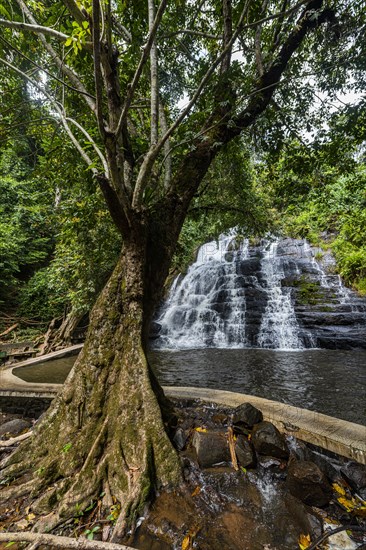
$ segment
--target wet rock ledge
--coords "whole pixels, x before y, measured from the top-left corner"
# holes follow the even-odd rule
[[[288,435],[282,435],[273,423],[263,419],[262,411],[249,403],[242,403],[234,409],[196,400],[174,399],[176,415],[170,435],[181,459],[184,479],[183,485],[177,490],[160,492],[150,509],[144,512],[137,522],[138,529],[122,542],[141,550],[171,550],[178,547],[187,550],[292,550],[313,545],[329,530],[345,529],[331,536],[332,550],[365,549],[366,539],[366,466],[324,450]],[[3,414],[0,419],[0,456],[12,451],[17,440],[30,433],[34,420],[18,418]],[[8,530],[24,530],[24,520],[7,506],[0,505],[0,522],[4,520]],[[113,526],[103,520],[95,537],[96,541]],[[74,525],[73,536],[82,536]],[[27,529],[32,528],[27,519]],[[5,447],[8,441],[12,447]],[[93,527],[99,527],[94,520]]]
[[[366,467],[354,461],[343,458],[297,439],[293,436],[284,436],[270,421],[264,421],[262,412],[249,403],[244,403],[235,408],[228,408],[193,400],[176,400],[177,424],[172,434],[174,443],[181,457],[186,485],[178,491],[161,493],[131,543],[138,548],[166,550],[177,547],[197,548],[201,550],[260,550],[264,548],[290,550],[298,548],[302,537],[314,542],[328,530],[347,525],[347,530],[331,536],[333,549],[352,550],[366,542]]]

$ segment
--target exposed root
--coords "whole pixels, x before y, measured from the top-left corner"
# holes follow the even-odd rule
[[[31,431],[27,432],[18,436],[4,441],[0,441],[0,448],[4,448],[13,446],[13,445],[30,437],[30,435],[31,437],[33,432]]]
[[[34,529],[48,532],[67,520],[80,514],[92,504],[100,500],[102,491],[108,488],[106,503],[102,505],[107,516],[112,503],[120,505],[120,514],[113,536],[115,540],[132,527],[146,504],[158,489],[179,484],[181,480],[181,467],[179,459],[166,433],[160,405],[164,402],[167,412],[169,407],[157,382],[150,371],[141,341],[143,322],[143,305],[140,285],[142,273],[126,267],[128,256],[125,250],[120,262],[106,287],[99,297],[92,314],[90,330],[83,349],[62,389],[41,421],[35,426],[33,437],[21,443],[14,453],[5,459],[0,477],[10,481],[30,472],[34,479],[29,490],[38,518]],[[24,493],[24,486],[6,488],[8,497]]]
[[[29,481],[17,486],[12,486],[5,488],[1,489],[1,499],[4,501],[14,498],[19,498],[23,496],[28,495],[33,491],[37,484],[37,481],[33,479]]]
[[[46,545],[53,546],[57,548],[67,548],[83,550],[136,550],[134,548],[114,543],[95,541],[90,541],[86,539],[76,539],[69,537],[52,535],[43,533],[25,532],[20,533],[18,532],[7,532],[9,533],[0,532],[0,542],[28,542],[33,543],[31,547],[35,548],[41,544]]]

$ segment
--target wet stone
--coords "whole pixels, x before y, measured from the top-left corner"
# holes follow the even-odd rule
[[[263,416],[262,412],[249,403],[243,403],[236,408],[233,414],[233,419],[232,419],[234,427],[243,427],[251,429],[254,425],[259,423],[263,421]]]
[[[259,456],[259,464],[261,468],[265,471],[270,473],[274,478],[279,479],[285,479],[287,475],[287,461],[284,459],[280,459],[267,456]]]
[[[255,454],[252,447],[247,439],[243,435],[238,435],[235,444],[235,452],[239,465],[244,468],[251,468],[255,467],[256,463],[256,459]]]
[[[5,423],[0,426],[0,436],[7,435],[5,434],[13,435],[17,435],[24,431],[29,429],[32,425],[32,423],[28,421],[21,419],[14,419]]]
[[[284,498],[284,502],[287,509],[289,513],[296,521],[301,527],[301,532],[306,533],[311,535],[311,539],[313,540],[318,537],[322,534],[322,522],[320,518],[316,516],[311,508],[290,494],[286,494]]]
[[[252,434],[252,443],[257,453],[263,455],[284,459],[288,458],[289,452],[284,437],[273,424],[267,421],[264,421],[255,425]]]
[[[308,461],[296,461],[289,466],[286,484],[287,488],[292,495],[308,505],[321,507],[328,504],[332,496],[332,489],[323,473],[316,464]]]
[[[308,456],[308,460],[316,464],[319,468],[326,476],[330,481],[335,482],[340,479],[340,475],[337,469],[327,457],[313,451],[309,450]]]
[[[356,462],[350,461],[341,469],[341,474],[353,489],[357,491],[361,490],[366,489],[366,466]],[[366,491],[362,491],[365,495]]]
[[[199,465],[203,468],[207,468],[225,462],[229,463],[231,459],[226,433],[217,431],[203,432],[195,431],[192,440],[192,445],[196,452]]]
[[[173,443],[175,447],[178,451],[182,451],[184,448],[186,444],[187,438],[185,433],[183,429],[182,428],[178,428],[175,432],[173,439]]]

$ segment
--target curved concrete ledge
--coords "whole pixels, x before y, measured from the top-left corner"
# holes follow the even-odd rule
[[[299,408],[285,404],[250,395],[212,389],[191,387],[164,387],[167,396],[174,398],[195,399],[231,407],[235,407],[245,402],[249,402],[261,410],[265,420],[271,421],[281,432],[296,436],[300,439],[361,463],[366,464],[366,427],[322,414],[317,412]]]
[[[78,344],[53,352],[43,355],[35,357],[25,360],[21,362],[12,364],[5,368],[11,369],[30,365],[34,364],[43,363],[55,359],[57,359],[68,356],[76,355],[80,352],[84,345],[85,344]]]
[[[52,384],[27,382],[14,375],[13,371],[20,367],[35,365],[41,363],[68,356],[77,355],[83,347],[83,344],[79,344],[41,356],[28,359],[24,361],[7,366],[0,369],[0,391],[2,395],[16,395],[18,396],[30,394],[44,397],[54,396],[59,390],[61,386],[60,384]]]
[[[245,402],[250,402],[261,410],[265,419],[271,421],[280,431],[296,436],[300,439],[341,455],[355,460],[366,465],[366,427],[322,414],[317,412],[299,408],[282,403],[250,395],[227,391],[193,387],[163,387],[168,397],[188,399],[195,399],[231,407],[235,407]],[[17,397],[44,397],[51,398],[55,396],[61,388],[61,384],[29,383],[24,381],[13,374],[13,370],[19,367],[38,363],[79,352],[83,345],[79,345],[52,353],[45,356],[34,358],[0,370],[0,396]]]

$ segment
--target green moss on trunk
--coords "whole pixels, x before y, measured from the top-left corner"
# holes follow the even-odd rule
[[[32,465],[36,482],[33,493],[35,498],[52,485],[56,483],[57,507],[46,521],[39,521],[39,529],[50,529],[66,518],[74,516],[96,499],[107,485],[111,494],[121,506],[121,514],[116,526],[117,535],[132,524],[146,502],[157,488],[180,483],[180,462],[166,433],[159,402],[163,397],[162,391],[152,376],[146,359],[142,337],[145,323],[144,300],[145,255],[137,245],[125,248],[110,280],[101,294],[92,312],[90,325],[84,348],[60,393],[53,403],[44,419],[37,427],[32,441],[18,449],[2,476],[15,475],[24,461]]]

